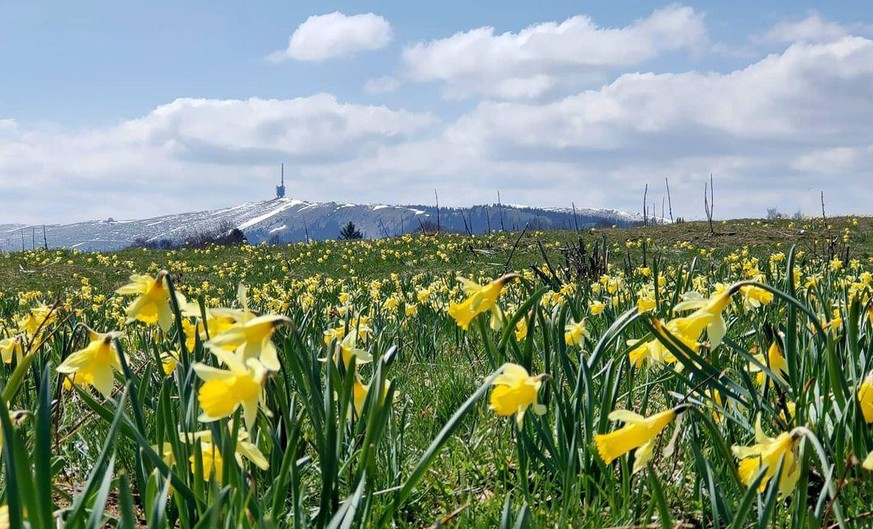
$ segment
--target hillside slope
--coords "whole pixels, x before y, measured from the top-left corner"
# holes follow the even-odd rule
[[[100,220],[61,225],[45,225],[45,240],[42,226],[0,225],[0,248],[11,251],[46,245],[50,248],[64,247],[95,251],[118,250],[139,241],[157,242],[163,240],[178,242],[200,233],[239,228],[253,244],[265,241],[290,242],[336,238],[343,225],[351,221],[369,238],[400,235],[438,224],[443,231],[482,233],[499,229],[518,230],[528,226],[532,229],[556,229],[599,226],[627,226],[640,222],[636,216],[613,210],[554,208],[538,208],[504,205],[483,205],[466,208],[439,208],[439,214],[434,206],[398,206],[308,202],[291,198],[280,198],[214,210],[184,213],[137,220]]]

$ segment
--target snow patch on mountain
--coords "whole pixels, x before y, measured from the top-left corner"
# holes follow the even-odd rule
[[[180,242],[203,233],[225,232],[235,228],[242,230],[250,243],[270,242],[275,243],[335,239],[344,225],[351,221],[368,238],[389,237],[436,227],[437,213],[441,230],[463,233],[483,233],[500,229],[520,230],[527,226],[531,229],[567,229],[617,225],[624,226],[642,223],[640,217],[615,210],[575,208],[543,208],[509,205],[479,205],[462,208],[449,208],[415,204],[398,206],[381,204],[321,203],[289,198],[280,198],[213,210],[166,215],[147,219],[99,220],[60,225],[45,225],[45,242],[42,225],[0,224],[0,250],[10,251],[44,246],[74,248],[92,251],[110,251],[130,246],[138,242]]]

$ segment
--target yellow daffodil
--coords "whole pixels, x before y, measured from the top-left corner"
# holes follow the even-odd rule
[[[860,386],[857,396],[865,422],[869,424],[873,422],[873,374],[866,377]]]
[[[137,295],[138,297],[127,307],[126,312],[129,321],[137,320],[147,324],[158,324],[165,332],[169,330],[173,321],[173,313],[170,306],[170,299],[166,271],[160,271],[155,278],[147,275],[139,275],[135,274],[130,277],[130,283],[117,289],[116,293],[123,295]]]
[[[869,470],[873,471],[873,451],[871,451],[862,463],[862,467],[868,470]]]
[[[784,432],[773,438],[766,436],[763,432],[759,417],[756,422],[755,431],[756,444],[749,446],[732,446],[733,455],[740,460],[738,472],[744,485],[750,485],[761,468],[766,468],[766,473],[758,488],[759,492],[765,491],[768,483],[775,474],[780,460],[784,457],[782,472],[779,481],[780,492],[784,495],[791,494],[800,476],[800,469],[795,452],[797,447],[795,441],[800,436],[797,429],[788,432]]]
[[[187,435],[187,441],[191,443],[200,442],[202,475],[204,480],[208,481],[214,473],[217,482],[223,478],[223,460],[219,448],[214,444],[211,430],[193,432]],[[245,458],[261,469],[266,471],[269,467],[269,462],[255,444],[250,441],[248,432],[240,427],[238,434],[234,457],[239,465],[243,466]],[[196,457],[193,453],[189,458],[192,472],[196,472]],[[229,428],[233,426],[229,424]]]
[[[843,319],[839,308],[835,308],[832,312],[832,318],[827,323],[824,327],[825,330],[830,330],[837,333],[842,325]]]
[[[86,347],[73,353],[58,366],[57,371],[64,374],[75,375],[74,379],[75,383],[90,384],[105,397],[109,397],[111,393],[114,379],[113,370],[121,370],[120,360],[114,342],[120,335],[118,332],[100,333],[88,329],[88,335],[90,342]]]
[[[382,304],[382,309],[386,311],[392,311],[396,310],[399,306],[401,301],[398,297],[394,296],[389,296]]]
[[[163,373],[167,376],[171,376],[175,370],[178,364],[178,354],[175,352],[165,352],[160,355]]]
[[[589,303],[589,310],[592,315],[599,315],[605,310],[606,306],[603,302],[599,301],[593,301]]]
[[[360,378],[357,375],[353,383],[354,407],[356,415],[360,417],[362,415],[364,407],[370,387],[370,385],[364,385]],[[390,381],[386,380],[383,386],[383,393],[382,397],[384,398],[390,386]]]
[[[467,298],[463,303],[451,303],[448,309],[449,314],[463,330],[467,330],[472,319],[478,315],[493,308],[505,284],[512,279],[519,276],[515,274],[507,274],[483,286],[463,277],[458,277]]]
[[[350,365],[353,356],[357,365],[370,362],[374,359],[369,352],[358,346],[358,341],[360,334],[356,332],[351,332],[344,337],[340,342],[336,344],[335,363],[341,360],[344,366]]]
[[[9,515],[8,510],[8,505],[2,505],[0,508],[0,529],[9,529],[10,525]]]
[[[323,332],[323,336],[324,344],[329,346],[333,341],[337,341],[342,340],[345,335],[345,325],[340,325],[336,327],[328,329]]]
[[[628,345],[638,345],[628,353],[629,360],[634,367],[640,368],[645,361],[658,365],[666,363],[673,363],[678,362],[676,358],[658,339],[654,339],[642,343],[638,340],[628,340]],[[695,350],[698,348],[697,342],[685,344]]]
[[[584,318],[577,323],[572,321],[565,325],[564,334],[565,343],[569,346],[573,346],[582,345],[584,338],[590,337],[588,330],[586,328],[586,321]]]
[[[206,333],[199,321],[192,323],[188,318],[182,320],[183,333],[186,339],[186,349],[192,352],[195,348],[198,335],[202,343],[207,339]]]
[[[628,353],[630,362],[636,367],[640,368],[645,360],[658,365],[664,363],[676,363],[678,360],[665,344],[668,339],[666,333],[661,330],[665,329],[671,336],[676,345],[681,344],[695,352],[699,352],[700,346],[695,337],[686,333],[687,329],[680,326],[685,318],[675,318],[665,324],[657,319],[653,320],[656,337],[641,344],[636,340],[629,340],[627,345],[637,345]]]
[[[20,335],[16,335],[6,339],[0,340],[0,354],[4,363],[11,363],[14,356],[19,363],[23,357],[24,343],[24,336]]]
[[[272,371],[278,371],[282,368],[278,358],[277,350],[271,339],[277,327],[292,322],[289,318],[279,315],[264,315],[233,326],[220,334],[214,336],[204,344],[214,352],[219,349],[236,348],[240,355],[242,360],[257,359],[263,366]]]
[[[521,426],[525,412],[532,406],[534,413],[541,415],[545,413],[545,406],[538,402],[538,392],[541,386],[544,375],[530,376],[525,368],[516,364],[508,363],[502,366],[501,372],[492,382],[493,388],[490,399],[490,406],[498,415],[505,416],[516,414],[517,425]]]
[[[262,392],[267,370],[257,359],[252,358],[244,360],[229,352],[216,348],[211,351],[229,368],[225,370],[199,363],[193,366],[194,370],[204,382],[198,393],[198,400],[203,411],[198,420],[209,422],[230,416],[242,405],[246,427],[251,429],[256,419],[259,405],[263,403]]]
[[[524,340],[527,336],[528,332],[528,325],[527,318],[525,317],[518,320],[514,332],[515,337],[516,341],[520,342]]]
[[[613,421],[621,421],[625,423],[624,427],[606,434],[596,434],[594,439],[598,452],[605,463],[609,464],[629,451],[636,449],[635,456],[634,473],[642,469],[651,459],[656,438],[677,415],[677,410],[669,409],[646,418],[629,410],[615,410],[609,414],[609,419]]]
[[[753,308],[757,308],[763,305],[766,305],[772,302],[774,295],[769,291],[759,287],[749,285],[741,288],[744,300],[744,304],[748,307]]]
[[[786,401],[785,404],[784,409],[780,408],[778,415],[780,419],[782,419],[785,424],[791,424],[796,416],[796,403],[792,401]]]
[[[787,383],[786,378],[788,371],[787,361],[782,352],[782,348],[776,340],[769,346],[766,360],[763,354],[752,355],[758,362],[769,368],[776,378],[783,383]],[[763,386],[768,375],[757,364],[749,363],[749,371],[756,374],[756,383]]]
[[[676,305],[673,310],[677,312],[692,309],[697,309],[692,313],[683,317],[673,319],[668,324],[667,329],[673,334],[681,334],[686,340],[697,341],[705,328],[712,348],[720,344],[722,339],[726,333],[727,325],[721,313],[729,306],[733,289],[727,289],[707,299],[703,298],[698,293],[689,293],[684,296],[684,300]]]
[[[713,419],[717,422],[721,421],[722,415],[720,409],[724,409],[727,407],[723,399],[720,391],[711,388],[705,392],[710,396],[710,400],[706,403],[708,408],[712,408],[712,413]]]
[[[57,319],[57,311],[43,303],[32,309],[20,320],[19,325],[20,330],[27,333],[32,336],[42,332],[52,323]]]
[[[650,311],[656,308],[656,301],[653,288],[650,285],[641,289],[638,293],[638,297],[637,304],[638,312],[642,313]]]

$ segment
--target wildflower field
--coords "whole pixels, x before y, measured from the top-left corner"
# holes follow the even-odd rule
[[[801,221],[692,223],[623,230],[416,236],[379,240],[163,251],[133,250],[104,254],[44,250],[0,255],[0,440],[0,527],[177,527],[182,528],[523,527],[869,527],[873,520],[873,218],[839,218]]]

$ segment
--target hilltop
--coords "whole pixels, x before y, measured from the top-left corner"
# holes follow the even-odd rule
[[[336,239],[342,226],[352,221],[366,238],[381,238],[430,229],[439,225],[441,231],[480,234],[498,230],[511,231],[525,228],[544,230],[637,225],[642,221],[637,215],[606,209],[539,208],[515,205],[479,205],[462,208],[452,208],[418,205],[359,204],[328,202],[312,202],[291,198],[277,198],[271,200],[252,202],[222,209],[174,214],[144,219],[107,219],[65,224],[45,225],[0,224],[0,248],[10,251],[43,247],[80,249],[90,251],[114,251],[130,246],[136,242],[158,243],[162,241],[177,243],[200,234],[240,229],[252,245],[262,242],[280,243]]]

